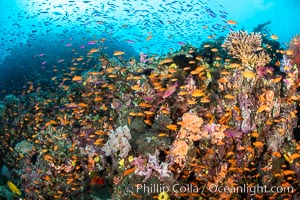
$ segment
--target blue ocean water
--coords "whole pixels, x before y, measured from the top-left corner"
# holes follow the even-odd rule
[[[52,44],[62,48],[66,43],[72,43],[71,48],[75,48],[89,40],[107,38],[108,42],[102,45],[111,48],[112,43],[116,42],[124,48],[131,48],[135,52],[162,54],[167,53],[171,50],[178,50],[182,43],[188,43],[197,46],[210,35],[225,35],[231,30],[244,29],[251,31],[258,25],[270,21],[269,26],[271,33],[278,36],[280,42],[288,42],[292,36],[299,32],[299,25],[300,19],[298,15],[299,5],[295,0],[282,1],[278,0],[246,0],[242,1],[220,0],[211,1],[203,0],[174,1],[166,0],[147,1],[143,0],[98,0],[91,1],[73,0],[44,0],[15,0],[11,1],[1,1],[1,12],[0,16],[1,28],[1,60],[13,50],[19,47],[26,48],[31,45],[34,50],[43,54],[43,50]],[[235,20],[238,25],[227,25],[226,20]],[[147,41],[147,37],[153,37]]]
[[[242,29],[251,32],[256,26],[263,25],[264,30],[269,30],[268,35],[275,34],[283,46],[290,41],[293,36],[299,32],[300,19],[298,15],[299,5],[295,0],[282,1],[278,0],[245,0],[241,1],[221,0],[210,1],[206,0],[193,0],[183,1],[157,0],[153,1],[141,0],[96,0],[92,1],[74,0],[14,0],[0,2],[0,30],[1,46],[0,51],[1,75],[2,85],[6,78],[18,80],[26,74],[26,70],[42,68],[34,71],[45,71],[58,60],[70,60],[68,52],[74,51],[83,52],[93,48],[99,48],[101,53],[106,53],[111,56],[115,50],[126,52],[124,58],[138,57],[140,53],[155,55],[164,55],[175,51],[188,44],[198,47],[204,41],[209,40],[213,41],[220,36],[226,36],[228,32]],[[227,20],[232,20],[237,23],[229,24]],[[19,83],[19,87],[25,83]],[[12,73],[12,71],[21,73]],[[17,80],[14,85],[18,84]]]

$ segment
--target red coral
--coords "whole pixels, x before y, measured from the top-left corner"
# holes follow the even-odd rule
[[[93,176],[92,177],[90,181],[90,184],[93,185],[97,185],[101,186],[105,185],[105,178],[104,177],[100,177],[100,176],[95,175]]]

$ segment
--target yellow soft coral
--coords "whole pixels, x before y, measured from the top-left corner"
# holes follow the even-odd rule
[[[163,191],[164,192],[160,192],[158,195],[158,200],[170,200],[170,197],[167,192]]]
[[[11,191],[12,192],[15,194],[19,195],[20,197],[21,193],[21,190],[19,189],[18,188],[15,184],[10,181],[9,182],[8,180],[7,185]]]

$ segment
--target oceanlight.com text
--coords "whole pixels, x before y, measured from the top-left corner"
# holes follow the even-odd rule
[[[238,186],[222,186],[214,184],[204,185],[199,187],[192,184],[180,185],[182,184],[175,184],[171,186],[168,186],[164,184],[148,184],[142,183],[144,184],[137,184],[134,186],[128,185],[125,189],[128,194],[132,193],[147,194],[159,193],[163,192],[179,194],[188,193],[195,193],[200,194],[205,192],[218,193],[245,193],[253,195],[257,194],[270,193],[293,193],[295,189],[291,186],[274,186],[270,187],[257,185],[248,186],[250,185],[245,184]]]
[[[293,193],[294,190],[292,186],[274,186],[268,187],[265,185],[263,186],[259,185],[255,185],[249,186],[245,184],[244,184],[240,186],[219,186],[215,184],[211,184],[208,186],[206,186],[206,190],[207,190],[213,193],[246,193],[254,195],[254,194],[273,193]]]

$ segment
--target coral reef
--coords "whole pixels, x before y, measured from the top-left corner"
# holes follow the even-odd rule
[[[133,59],[109,58],[104,55],[96,56],[99,63],[85,71],[74,68],[53,80],[53,85],[57,86],[55,90],[44,91],[40,89],[19,97],[7,96],[1,105],[0,138],[2,142],[0,149],[2,157],[2,178],[14,183],[16,194],[27,199],[180,199],[271,199],[298,198],[300,190],[300,143],[294,139],[293,131],[297,126],[297,105],[299,101],[297,60],[299,54],[292,45],[279,56],[269,55],[260,33],[249,33],[242,31],[230,32],[221,46],[221,37],[215,42],[205,43],[198,49],[186,44],[181,50],[162,57],[140,54],[140,61]],[[238,187],[260,185],[269,189],[274,186],[292,188],[294,192],[273,192],[252,194],[248,192],[224,193],[206,189],[215,185],[222,187]],[[187,185],[200,189],[183,192],[150,190],[152,185],[168,188]],[[0,188],[7,196],[12,195],[6,186]],[[85,58],[74,59],[75,67]],[[92,59],[93,52],[89,52],[88,57]],[[149,186],[147,190],[141,190],[144,186]]]
[[[16,146],[14,148],[16,151],[23,155],[27,153],[32,151],[33,149],[33,144],[30,142],[26,140],[24,140],[16,144]]]

